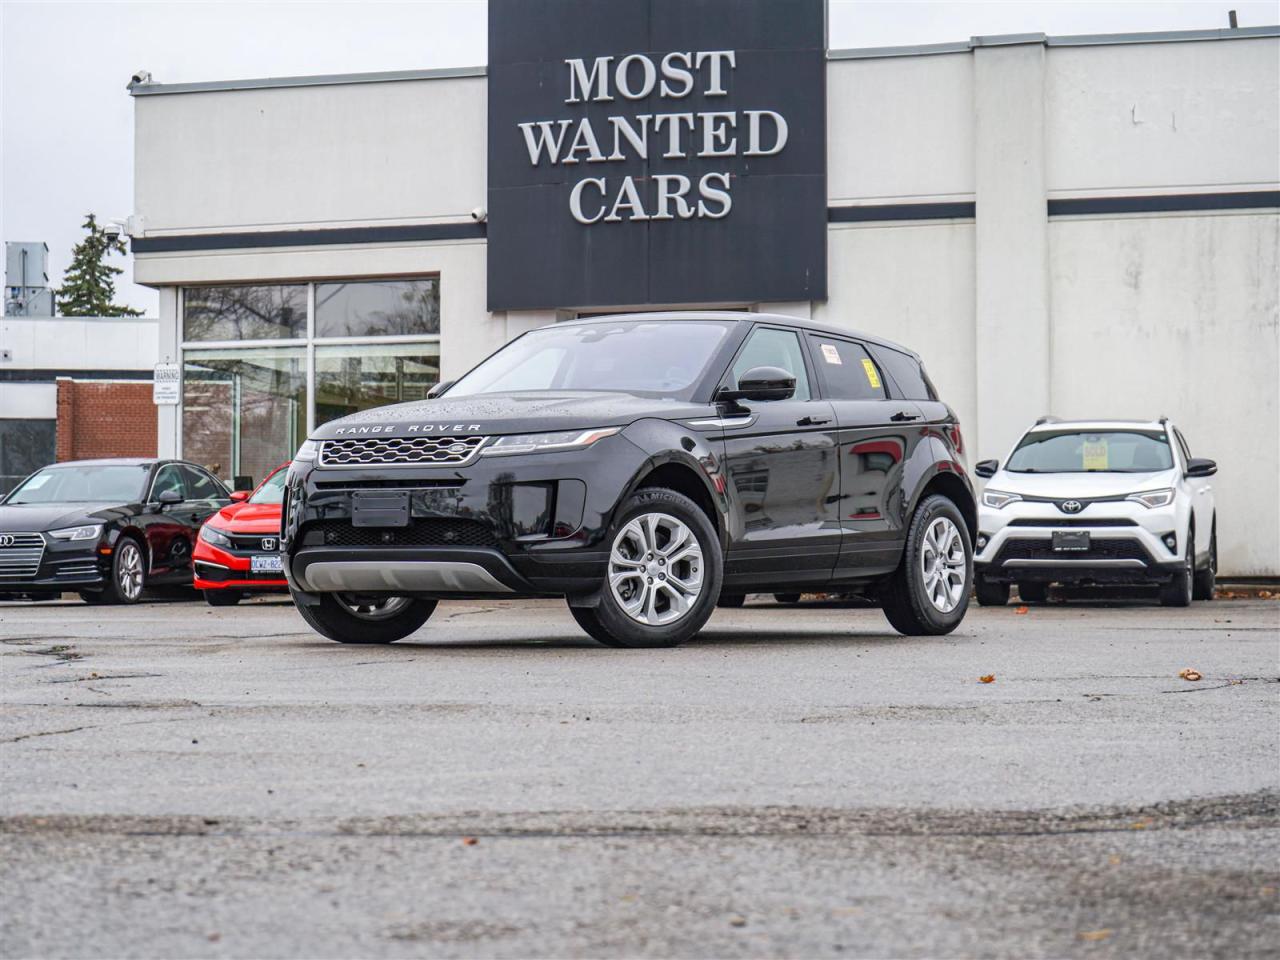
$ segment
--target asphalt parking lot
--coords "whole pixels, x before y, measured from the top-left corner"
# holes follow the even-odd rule
[[[1280,937],[1280,602],[1252,599],[1196,604],[1188,611],[1127,603],[974,610],[950,638],[901,638],[875,610],[759,603],[717,612],[700,638],[675,650],[614,651],[588,641],[558,602],[443,603],[424,631],[392,647],[344,647],[311,635],[288,603],[270,599],[219,611],[191,601],[124,607],[0,604],[0,863],[2,956],[1132,956],[1271,956]]]

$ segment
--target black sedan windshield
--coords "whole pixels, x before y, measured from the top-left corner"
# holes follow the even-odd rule
[[[1006,468],[1011,472],[1042,473],[1108,472],[1135,473],[1163,471],[1173,468],[1172,454],[1166,434],[1129,431],[1080,431],[1060,432],[1036,431],[1025,436],[1010,458]]]
[[[48,467],[33,475],[10,494],[4,502],[8,505],[69,502],[97,502],[132,503],[141,501],[149,469],[148,465],[75,465]]]
[[[701,378],[732,325],[714,321],[631,321],[612,323],[596,323],[544,328],[525,334],[476,367],[447,391],[449,397],[521,391],[614,391],[653,396],[685,398]]]

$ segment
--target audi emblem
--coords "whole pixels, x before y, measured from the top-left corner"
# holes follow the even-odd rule
[[[274,551],[277,546],[277,542],[276,538],[263,538],[261,541],[261,549],[268,551]]]
[[[15,545],[17,539],[12,535],[4,534],[0,534],[0,547],[7,547]]]
[[[1066,500],[1061,505],[1061,509],[1064,513],[1073,514],[1080,512],[1083,508],[1083,504],[1077,500]]]

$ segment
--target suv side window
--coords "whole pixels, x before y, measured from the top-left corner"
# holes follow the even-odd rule
[[[814,361],[825,389],[826,398],[836,400],[881,400],[886,398],[885,388],[878,369],[866,351],[860,344],[815,334],[810,334]]]
[[[181,469],[186,482],[187,494],[187,499],[194,500],[211,500],[222,499],[227,496],[219,484],[213,478],[203,471],[196,468],[183,465]]]
[[[881,368],[887,371],[902,395],[899,399],[920,400],[933,400],[937,398],[930,388],[921,366],[914,358],[892,349],[872,344],[870,350]]]
[[[185,499],[187,498],[181,473],[177,464],[169,464],[162,467],[156,475],[149,498],[150,502],[158,502],[161,493],[170,490],[177,492]]]
[[[753,330],[738,357],[731,371],[732,385],[736,386],[742,375],[754,367],[765,366],[779,367],[791,373],[797,379],[793,400],[811,400],[811,392],[803,355],[802,346],[797,332],[763,327]]]

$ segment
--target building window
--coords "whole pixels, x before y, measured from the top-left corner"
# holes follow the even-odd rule
[[[306,353],[303,347],[247,349],[187,350],[184,355],[183,410],[183,456],[229,482],[238,477],[250,477],[255,483],[291,456],[306,434]]]
[[[317,345],[315,352],[315,421],[317,425],[360,411],[387,404],[424,399],[432,386],[439,381],[439,353],[437,344],[370,345]]]
[[[228,341],[293,339],[305,337],[307,328],[307,289],[305,285],[249,285],[245,286],[216,286],[186,288],[183,299],[183,341]]]
[[[418,280],[380,280],[316,284],[315,299],[315,336],[320,338],[339,337],[370,337],[439,334],[439,296],[437,279],[431,278]]]
[[[0,497],[7,493],[28,475],[53,462],[56,455],[56,420],[26,419],[0,419]]]
[[[439,379],[439,279],[429,278],[193,287],[181,291],[184,371],[181,454],[229,482],[260,481],[271,469],[290,457],[311,429],[334,418],[391,403],[421,399]]]

